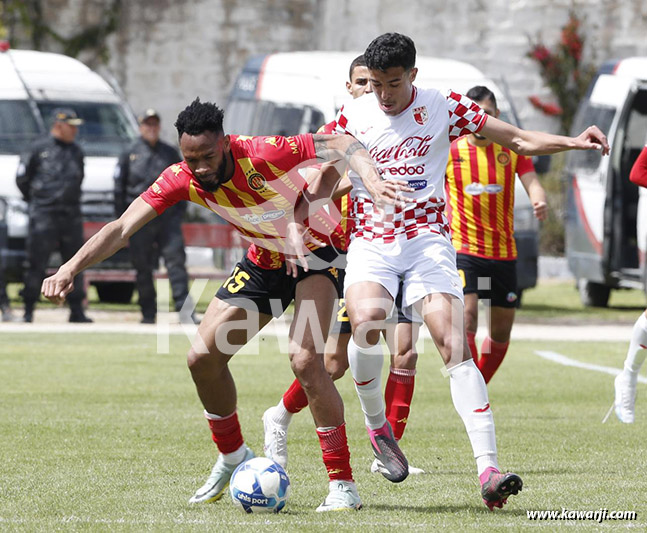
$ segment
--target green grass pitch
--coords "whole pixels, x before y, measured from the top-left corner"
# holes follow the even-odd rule
[[[207,477],[217,455],[184,360],[189,341],[178,335],[171,339],[171,354],[157,354],[155,335],[41,334],[3,333],[0,342],[0,531],[358,531],[428,530],[483,531],[571,528],[580,530],[647,527],[647,402],[644,383],[639,385],[636,423],[627,427],[613,418],[604,426],[600,423],[613,398],[613,378],[608,374],[560,366],[535,356],[533,350],[552,350],[585,362],[620,367],[626,347],[625,343],[513,342],[505,363],[488,388],[496,422],[500,465],[522,475],[525,489],[503,509],[490,513],[480,500],[478,483],[467,435],[450,399],[448,381],[440,374],[441,359],[430,344],[421,355],[412,411],[401,445],[412,464],[427,471],[396,486],[368,471],[372,456],[350,376],[337,383],[345,403],[352,465],[365,508],[358,512],[319,514],[314,511],[327,492],[327,480],[311,416],[306,412],[294,417],[289,433],[291,496],[284,512],[278,515],[244,515],[233,506],[228,495],[214,505],[190,506],[186,501]],[[292,379],[287,358],[272,339],[265,339],[261,354],[240,354],[233,359],[231,367],[238,386],[239,413],[246,442],[258,454],[262,454],[262,412],[277,401]],[[633,522],[537,522],[528,520],[526,510],[635,510],[639,517]]]

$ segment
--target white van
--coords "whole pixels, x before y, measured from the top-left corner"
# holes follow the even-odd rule
[[[628,288],[646,288],[647,282],[645,256],[647,245],[647,190],[640,189],[629,181],[630,169],[647,140],[647,57],[635,57],[622,60],[606,62],[599,70],[579,108],[573,127],[573,132],[580,132],[589,125],[596,124],[608,137],[611,148],[610,156],[606,157],[595,151],[569,152],[566,159],[565,180],[567,189],[566,248],[569,267],[577,280],[582,302],[588,306],[607,306],[611,289]]]
[[[345,89],[351,61],[362,52],[331,52],[315,51],[271,54],[250,58],[238,76],[232,89],[225,112],[225,132],[235,134],[260,135],[275,134],[288,135],[316,131],[320,126],[333,120],[341,106],[352,98]],[[497,84],[472,65],[459,61],[418,56],[416,63],[418,73],[415,84],[424,88],[436,88],[444,94],[450,89],[464,93],[476,85],[485,85],[495,93],[501,113],[501,119],[515,124],[519,124],[510,102]],[[521,183],[517,179],[515,210],[515,234],[518,252],[518,279],[520,294],[523,289],[535,286],[537,277],[538,225],[527,195]]]
[[[8,280],[21,281],[25,255],[25,241],[28,225],[26,206],[15,182],[17,168],[21,152],[25,151],[36,138],[49,133],[53,108],[62,106],[74,109],[85,122],[79,129],[77,140],[85,152],[85,176],[82,186],[82,207],[87,233],[92,231],[92,222],[99,223],[114,218],[113,197],[113,175],[118,155],[138,136],[136,119],[119,92],[81,62],[63,55],[25,50],[11,50],[3,43],[0,53],[0,198],[6,206],[5,218],[8,232],[8,246],[1,252]],[[104,282],[97,281],[97,287],[107,299],[118,297],[119,288],[132,294],[132,283],[120,286],[106,284],[110,277],[103,276]],[[127,253],[121,253],[101,267],[104,275],[109,268],[120,270],[131,268]],[[94,280],[90,272],[88,278]]]

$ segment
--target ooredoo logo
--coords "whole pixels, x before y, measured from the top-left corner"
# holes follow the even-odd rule
[[[397,167],[393,167],[383,168],[384,172],[391,175],[404,176],[409,176],[420,175],[424,174],[425,168],[425,164],[421,164],[416,166],[410,166],[405,164]]]

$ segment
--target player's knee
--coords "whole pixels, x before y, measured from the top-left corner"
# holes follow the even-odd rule
[[[218,372],[219,371],[226,367],[226,360],[223,360],[206,351],[201,351],[197,350],[192,347],[187,354],[187,365],[192,375],[195,376],[206,373]]]
[[[385,314],[366,312],[357,316],[353,322],[353,338],[356,344],[363,347],[371,346],[376,344],[379,342],[380,332],[386,318]]]

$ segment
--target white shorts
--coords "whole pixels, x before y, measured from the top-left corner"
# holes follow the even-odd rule
[[[369,281],[378,283],[384,287],[395,300],[398,293],[399,281],[403,280],[403,307],[410,307],[429,294],[438,293],[451,294],[463,301],[462,281],[456,268],[456,252],[448,236],[431,233],[427,233],[408,240],[404,238],[388,244],[371,242],[361,238],[354,239],[348,249],[344,291],[354,283]]]

